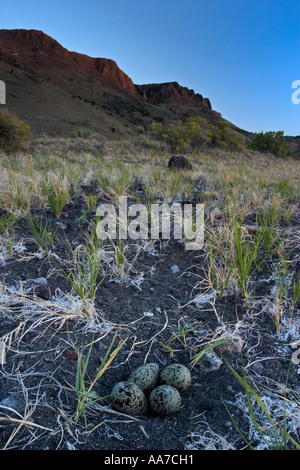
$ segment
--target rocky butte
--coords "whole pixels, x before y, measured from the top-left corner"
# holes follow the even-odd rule
[[[109,137],[113,128],[115,137],[123,138],[127,135],[137,135],[141,129],[150,129],[152,123],[158,119],[166,123],[176,119],[181,119],[190,116],[204,116],[213,121],[222,117],[212,109],[210,100],[176,82],[136,85],[129,76],[120,69],[115,61],[107,58],[94,58],[84,54],[70,51],[42,31],[19,29],[12,30],[2,29],[0,33],[0,80],[6,83],[7,108],[31,126],[33,133],[66,134],[74,129],[84,127],[101,131],[105,137]],[[174,105],[174,109],[169,108],[169,104]]]
[[[114,60],[103,58],[93,58],[87,55],[69,51],[62,46],[55,40],[41,31],[35,30],[6,30],[2,29],[0,32],[0,61],[7,61],[11,66],[25,67],[29,68],[30,65],[43,66],[48,70],[50,65],[48,61],[49,57],[56,58],[58,62],[68,62],[89,76],[109,85],[124,91],[135,97],[140,97],[145,100],[155,103],[167,103],[183,104],[201,106],[211,109],[210,101],[199,94],[194,93],[194,91],[180,85],[176,82],[157,84],[135,85],[131,79],[119,68]]]
[[[43,66],[47,73],[51,72],[50,67],[51,63],[55,60],[57,66],[65,64],[74,67],[83,72],[87,75],[109,85],[125,91],[135,96],[139,95],[132,81],[117,65],[115,61],[103,58],[93,58],[86,55],[68,51],[55,40],[41,31],[35,30],[0,30],[0,61],[6,60],[13,66],[28,68],[33,65],[39,69]]]
[[[193,106],[202,106],[212,110],[211,104],[208,98],[203,98],[203,96],[197,93],[190,89],[183,87],[176,82],[172,82],[168,83],[156,84],[141,85],[137,85],[137,89],[144,99],[154,103],[166,103],[183,104]]]

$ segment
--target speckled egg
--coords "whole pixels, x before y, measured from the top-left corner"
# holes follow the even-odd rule
[[[113,388],[110,395],[111,403],[112,407],[116,410],[127,414],[134,415],[141,415],[146,413],[148,408],[147,401],[146,397],[142,390],[134,383],[124,381],[116,384]]]
[[[187,367],[181,364],[175,363],[177,364],[171,364],[167,366],[161,371],[159,379],[160,384],[170,385],[176,388],[179,392],[183,392],[190,386],[191,382],[191,376],[190,372]]]
[[[150,393],[153,388],[157,385],[159,377],[159,368],[158,364],[154,363],[149,363],[141,366],[134,370],[127,381],[132,382],[139,386],[139,387],[146,395]]]
[[[160,385],[155,388],[151,391],[149,398],[149,404],[151,409],[154,414],[161,416],[166,416],[171,415],[175,413],[180,409],[182,401],[181,396],[177,389],[172,386],[168,385]]]

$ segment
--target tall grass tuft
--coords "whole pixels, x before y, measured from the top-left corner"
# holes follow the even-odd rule
[[[67,245],[71,254],[71,260],[73,264],[73,268],[68,272],[60,266],[61,273],[70,283],[74,291],[83,302],[85,306],[90,302],[94,303],[97,290],[105,278],[105,273],[103,274],[101,270],[101,247],[102,241],[96,235],[96,230],[93,224],[90,236],[85,243],[78,246],[74,250],[67,241]]]
[[[234,228],[234,234],[236,253],[235,264],[237,268],[238,274],[238,285],[241,293],[245,300],[249,300],[248,283],[250,277],[259,266],[258,255],[258,251],[259,247],[262,237],[260,233],[257,234],[256,239],[252,239],[248,237],[243,237],[242,232],[241,226],[237,223],[235,223]]]
[[[87,371],[92,350],[93,343],[90,345],[87,356],[84,358],[83,354],[73,345],[78,357],[77,362],[76,382],[75,387],[77,399],[77,405],[75,421],[77,423],[81,415],[85,413],[86,409],[94,403],[98,401],[102,401],[106,398],[99,395],[93,390],[97,382],[103,375],[109,366],[117,355],[127,339],[123,340],[120,340],[118,346],[112,351],[117,335],[115,334],[109,346],[97,372],[94,379],[87,385],[86,384]]]
[[[27,214],[27,219],[31,232],[35,239],[36,243],[40,249],[49,255],[50,248],[54,248],[54,241],[56,230],[53,233],[51,230],[51,219],[47,220],[47,219],[43,220],[41,217],[39,220],[35,220],[31,214]]]
[[[285,408],[286,396],[283,397],[284,403],[284,414],[282,422],[279,422],[278,419],[273,418],[267,407],[260,396],[258,394],[249,384],[249,383],[244,366],[243,367],[243,378],[225,361],[229,369],[237,380],[245,389],[249,411],[253,425],[265,446],[269,450],[290,450],[291,448],[295,450],[300,450],[300,443],[295,440],[289,433],[287,430],[287,424]],[[233,417],[225,403],[223,402],[237,431],[249,448],[255,450],[252,444],[241,431],[237,425]]]
[[[20,218],[11,213],[7,213],[1,220],[0,218],[0,230],[4,235],[6,239],[5,241],[11,258],[15,257],[13,251],[15,238],[15,233],[13,229],[13,226],[19,219]]]
[[[293,308],[295,308],[297,302],[300,297],[300,272],[299,274],[298,272],[296,281],[294,282],[293,289]]]
[[[70,191],[69,184],[64,180],[59,179],[52,175],[52,182],[47,185],[45,189],[47,193],[48,201],[50,207],[52,211],[56,218],[60,218],[64,207],[69,201],[70,195]]]
[[[266,256],[270,257],[275,250],[279,249],[281,244],[283,243],[283,239],[276,230],[281,217],[281,212],[280,201],[269,202],[268,207],[262,209],[262,214],[258,218],[257,222],[258,228],[261,234],[262,244],[266,252]]]

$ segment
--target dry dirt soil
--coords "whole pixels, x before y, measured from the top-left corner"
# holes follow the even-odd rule
[[[274,320],[264,301],[273,286],[271,267],[267,263],[258,274],[253,285],[255,302],[248,306],[237,292],[218,298],[205,285],[207,261],[203,251],[185,251],[181,241],[159,241],[155,244],[132,243],[126,253],[127,271],[119,278],[109,267],[109,256],[106,260],[107,271],[96,293],[94,307],[84,310],[70,283],[62,274],[61,265],[67,270],[71,256],[66,240],[74,249],[84,242],[95,213],[89,210],[82,219],[86,206],[81,196],[65,207],[62,216],[57,220],[48,210],[42,215],[49,218],[54,235],[54,243],[47,255],[40,251],[26,221],[20,219],[15,228],[15,241],[23,240],[23,247],[12,257],[2,258],[0,269],[1,291],[0,325],[2,345],[5,349],[6,360],[0,369],[0,447],[4,449],[27,450],[63,450],[144,451],[197,452],[205,449],[220,450],[248,448],[235,426],[242,432],[257,450],[268,447],[253,425],[244,386],[236,379],[229,365],[242,377],[245,369],[250,385],[264,401],[277,424],[284,419],[283,395],[287,397],[286,420],[289,432],[299,442],[299,404],[300,384],[299,365],[291,361],[295,354],[294,344],[299,334],[299,308],[285,310],[280,333],[276,331]],[[192,384],[182,395],[182,406],[176,414],[165,417],[154,416],[151,412],[143,416],[122,415],[111,408],[109,394],[114,384],[127,379],[134,368],[149,362],[156,362],[160,367],[177,362],[187,365],[192,375]],[[75,387],[79,354],[85,360],[90,353],[85,379],[86,388],[93,380],[116,333],[115,348],[120,340],[127,340],[92,390],[104,399],[93,403],[76,421],[78,402]],[[227,337],[227,341],[204,355],[195,365],[190,364],[195,355],[218,339]],[[252,397],[251,401],[261,428],[261,414]],[[299,231],[299,220],[294,219],[294,229]],[[37,221],[41,214],[35,213]]]

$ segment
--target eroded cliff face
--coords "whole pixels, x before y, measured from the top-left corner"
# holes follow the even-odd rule
[[[5,61],[13,67],[18,67],[34,72],[39,76],[50,78],[54,81],[59,81],[60,76],[68,72],[68,80],[72,81],[72,68],[92,78],[132,96],[153,103],[166,103],[181,104],[191,106],[203,106],[211,110],[210,100],[193,91],[180,85],[176,82],[157,84],[135,85],[129,76],[124,73],[113,60],[105,58],[95,58],[75,52],[69,51],[52,38],[41,31],[20,29],[16,30],[0,30],[0,62]]]
[[[121,90],[134,96],[140,97],[133,82],[118,66],[115,61],[104,58],[93,58],[83,54],[69,51],[63,47],[55,40],[41,31],[33,30],[0,30],[0,60],[9,60],[12,66],[26,67],[35,70],[37,67],[41,73],[40,65],[44,67],[43,76],[53,76],[53,66],[57,65],[57,73],[59,73],[59,69],[71,67],[69,70],[70,74],[73,66],[85,74],[110,86]]]
[[[183,87],[176,82],[169,82],[171,83],[154,84],[138,85],[137,88],[139,92],[143,98],[149,101],[157,104],[160,103],[168,103],[181,104],[193,106],[203,106],[212,110],[210,101],[206,98],[190,89]]]
[[[115,61],[109,59],[101,58],[92,58],[88,56],[76,53],[71,53],[71,57],[74,63],[83,71],[89,76],[104,82],[107,84],[120,89],[131,95],[139,97],[135,86],[131,79],[119,68]]]
[[[95,58],[76,52],[69,51],[54,39],[41,31],[20,29],[16,30],[2,30],[0,32],[0,78],[6,85],[6,107],[31,127],[32,135],[37,136],[44,134],[53,135],[71,135],[74,130],[88,128],[100,134],[106,139],[128,139],[139,135],[143,132],[151,134],[154,121],[164,122],[166,126],[175,120],[184,120],[188,117],[203,117],[214,123],[222,117],[211,108],[210,101],[192,90],[182,86],[175,82],[156,84],[136,85],[129,76],[120,69],[115,61],[107,58]]]

